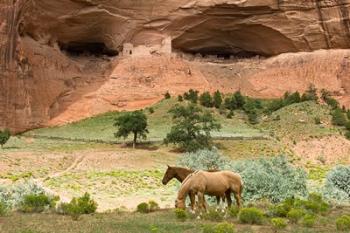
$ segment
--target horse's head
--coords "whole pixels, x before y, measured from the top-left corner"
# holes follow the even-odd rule
[[[186,209],[185,202],[184,200],[176,199],[175,202],[175,208],[184,209]]]
[[[176,173],[175,169],[172,167],[168,165],[167,165],[168,167],[166,171],[162,180],[163,185],[166,185],[169,181],[175,177]]]

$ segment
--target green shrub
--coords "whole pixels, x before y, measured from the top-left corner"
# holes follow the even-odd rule
[[[203,233],[233,233],[235,232],[235,228],[233,224],[227,222],[223,222],[215,225],[210,225],[208,224],[203,226]]]
[[[179,102],[183,102],[183,96],[182,95],[178,95],[178,100]]]
[[[242,109],[246,102],[246,100],[244,96],[242,95],[240,91],[238,91],[233,94],[235,95],[233,95],[236,101],[237,107],[238,109]]]
[[[184,99],[187,100],[191,101],[193,103],[197,103],[198,99],[198,93],[200,93],[196,90],[190,89],[188,92],[184,93]]]
[[[170,99],[171,97],[170,93],[167,91],[164,95],[165,100],[166,99]]]
[[[73,219],[77,220],[81,214],[88,214],[95,213],[95,212],[97,208],[97,203],[92,199],[88,193],[86,193],[81,197],[77,198],[73,198],[70,203],[61,203],[59,210],[62,214],[69,215],[73,217]]]
[[[333,109],[339,108],[339,104],[337,100],[331,97],[327,97],[325,100],[325,101],[327,104],[328,105]]]
[[[320,117],[316,117],[314,118],[315,124],[319,125],[320,123],[321,125],[321,121]]]
[[[10,131],[7,129],[3,130],[4,131],[0,130],[0,143],[2,149],[4,144],[5,145],[10,138],[11,136],[11,135]]]
[[[19,209],[20,209],[20,211],[27,213],[38,213],[42,212],[46,209],[48,209],[52,206],[50,198],[47,195],[43,194],[31,194],[24,196],[24,197]]]
[[[234,115],[234,112],[231,110],[227,115],[228,120],[229,119],[232,119]]]
[[[331,112],[332,118],[332,124],[338,126],[344,126],[347,122],[345,115],[341,109],[338,108]]]
[[[309,89],[302,95],[301,100],[302,101],[316,101],[317,103],[318,99],[317,90],[313,85],[310,85]]]
[[[282,203],[271,207],[270,210],[270,211],[272,215],[272,216],[279,217],[287,217],[287,215],[291,208],[291,206],[285,203]]]
[[[272,218],[271,221],[272,226],[276,229],[283,229],[287,227],[287,225],[288,225],[286,220],[282,218]]]
[[[151,107],[148,109],[150,114],[152,114],[156,111],[153,110],[155,109]]]
[[[238,216],[240,209],[236,206],[232,206],[228,209],[228,213],[230,217],[234,217],[234,218]]]
[[[224,104],[225,108],[232,111],[237,109],[238,108],[237,106],[237,102],[234,96],[230,96],[232,97],[226,97],[224,101]]]
[[[288,92],[284,94],[284,98],[283,103],[284,106],[290,105],[295,103],[299,103],[301,101],[301,97],[299,92],[295,92],[291,94],[289,94]]]
[[[249,112],[248,115],[248,119],[249,123],[254,125],[259,123],[258,120],[258,116],[256,111],[252,111],[254,112]]]
[[[6,204],[2,201],[0,201],[0,216],[5,216],[7,212],[7,208]]]
[[[330,199],[332,199],[340,201],[348,200],[350,197],[350,166],[337,166],[330,171],[328,172],[324,189],[324,196]]]
[[[306,213],[305,214],[305,210],[298,208],[292,208],[287,214],[287,218],[293,223],[297,223]]]
[[[318,194],[312,193],[311,193],[308,198],[307,200],[303,200],[297,199],[294,206],[298,208],[302,208],[306,210],[315,214],[328,212],[327,211],[329,210],[329,204],[323,200],[322,196]]]
[[[153,212],[159,210],[160,208],[157,202],[156,202],[152,200],[151,199],[148,203],[150,212]]]
[[[350,131],[349,130],[345,133],[345,137],[349,140],[350,140]]]
[[[350,231],[350,215],[344,215],[336,219],[336,226],[337,230],[342,231]]]
[[[309,214],[305,215],[302,219],[302,224],[306,227],[313,227],[315,225],[316,221],[316,216]]]
[[[350,121],[347,121],[345,125],[345,128],[348,130],[350,130]]]
[[[204,93],[200,95],[199,99],[200,103],[202,106],[210,108],[213,107],[213,100],[209,92],[204,92]]]
[[[144,202],[143,202],[139,204],[138,204],[137,208],[137,212],[144,213],[148,213],[150,212],[150,208],[148,203]]]
[[[262,211],[256,208],[252,207],[253,208],[243,208],[239,213],[238,217],[240,222],[246,224],[262,224],[263,218],[264,215]]]
[[[217,209],[210,208],[203,216],[204,219],[212,221],[219,221],[223,220],[224,217],[222,212],[220,211],[215,210]]]
[[[217,90],[214,94],[213,99],[213,104],[215,108],[220,109],[221,106],[223,101],[222,99],[222,95],[221,95],[220,91]]]
[[[174,212],[177,219],[183,221],[185,221],[188,217],[188,215],[186,211],[182,209],[177,208]]]

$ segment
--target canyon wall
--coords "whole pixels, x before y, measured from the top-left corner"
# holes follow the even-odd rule
[[[252,96],[265,97],[276,97],[285,91],[304,90],[312,83],[317,87],[330,89],[344,104],[348,104],[350,89],[348,82],[349,68],[350,26],[349,12],[350,0],[133,0],[0,0],[0,128],[9,127],[16,133],[32,128],[64,123],[112,110],[140,108],[158,101],[167,90],[176,95],[189,89],[233,91],[239,89]],[[206,57],[216,55],[233,58],[230,64],[211,63],[202,59],[187,59],[195,54]],[[131,45],[130,55],[125,54],[125,45]]]

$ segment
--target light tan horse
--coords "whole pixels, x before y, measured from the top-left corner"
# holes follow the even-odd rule
[[[177,199],[175,203],[175,207],[185,209],[185,200],[187,195],[198,195],[199,207],[206,209],[205,194],[212,196],[221,196],[219,197],[230,195],[231,192],[233,192],[238,207],[241,207],[241,197],[243,189],[243,181],[240,175],[236,173],[229,171],[208,172],[204,171],[196,171],[188,176],[183,182],[180,189],[178,193]],[[232,201],[228,202],[228,207],[231,207]]]

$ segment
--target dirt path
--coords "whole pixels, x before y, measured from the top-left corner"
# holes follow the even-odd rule
[[[72,199],[68,197],[45,186],[44,181],[49,179],[56,178],[63,175],[79,166],[84,160],[86,156],[84,154],[75,159],[74,162],[69,167],[62,171],[54,173],[54,174],[46,176],[47,177],[36,179],[34,179],[34,181],[37,185],[43,189],[49,194],[60,197],[60,201],[64,202],[68,202]]]

